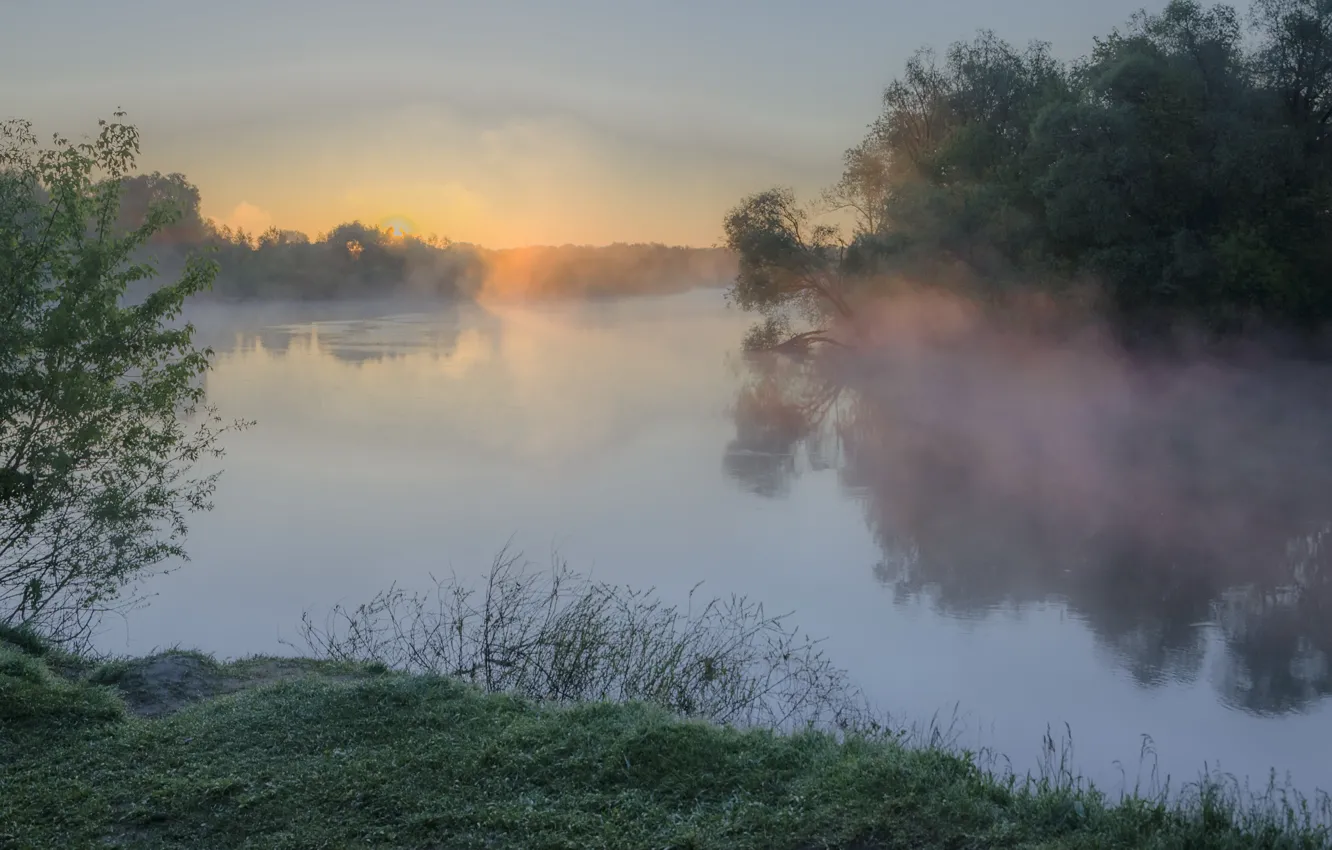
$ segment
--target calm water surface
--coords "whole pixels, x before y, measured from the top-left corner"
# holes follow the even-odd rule
[[[1273,767],[1305,791],[1332,788],[1332,711],[1326,657],[1295,633],[1291,651],[1237,665],[1234,632],[1225,619],[1250,604],[1209,587],[1196,602],[1144,625],[1138,609],[1161,607],[1130,594],[1046,584],[1009,588],[1025,572],[952,573],[936,582],[912,580],[899,553],[885,552],[881,501],[810,451],[779,462],[737,443],[736,399],[747,379],[734,354],[749,318],[725,308],[719,293],[706,291],[664,298],[523,307],[384,305],[197,307],[191,317],[219,354],[206,389],[225,416],[255,418],[257,426],[231,438],[215,511],[194,519],[189,565],[151,581],[152,605],[106,626],[105,649],[139,654],[170,645],[196,646],[226,657],[289,651],[301,613],[364,600],[391,583],[425,588],[430,573],[479,574],[509,538],[539,564],[555,549],[575,568],[607,581],[654,587],[677,602],[699,581],[710,595],[745,594],[793,615],[880,704],[905,719],[957,718],[960,744],[1002,751],[1020,770],[1037,764],[1046,728],[1071,728],[1078,770],[1113,789],[1137,774],[1143,735],[1152,738],[1161,772],[1190,781],[1207,765],[1264,783]]]

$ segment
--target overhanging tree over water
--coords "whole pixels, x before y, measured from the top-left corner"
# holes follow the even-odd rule
[[[988,33],[937,54],[921,50],[884,92],[883,109],[865,140],[848,152],[843,179],[823,196],[825,205],[854,211],[855,224],[849,236],[816,223],[788,190],[767,190],[744,199],[726,218],[727,241],[742,263],[732,294],[737,303],[764,316],[748,340],[751,347],[800,344],[855,335],[851,306],[902,281],[955,286],[984,299],[1016,290],[1060,291],[1093,280],[1104,315],[1126,336],[1156,334],[1185,322],[1222,334],[1260,326],[1303,333],[1321,329],[1332,316],[1332,293],[1325,281],[1332,254],[1332,7],[1330,0],[1258,0],[1246,21],[1231,7],[1174,0],[1160,14],[1138,14],[1125,29],[1098,40],[1092,54],[1072,63],[1057,62],[1043,43],[1020,50]]]
[[[778,387],[770,365],[741,396],[727,471],[757,493],[779,496],[798,467],[791,457],[816,434],[838,439],[844,486],[864,500],[867,520],[886,557],[876,572],[900,594],[968,614],[1043,599],[1063,599],[1142,684],[1198,674],[1207,642],[1199,624],[1209,620],[1227,650],[1219,687],[1226,701],[1258,714],[1301,710],[1332,691],[1328,670],[1326,533],[1332,489],[1321,455],[1332,414],[1324,377],[1290,365],[1250,373],[1217,371],[1203,361],[1121,357],[1126,343],[1238,338],[1257,330],[1308,343],[1326,335],[1332,307],[1332,1],[1258,0],[1246,18],[1231,8],[1176,0],[1156,14],[1141,13],[1078,61],[1061,64],[1042,43],[1020,50],[988,33],[939,54],[921,50],[885,92],[882,112],[863,141],[848,151],[843,178],[810,207],[782,188],[748,196],[727,216],[727,239],[741,261],[731,300],[761,317],[745,346],[796,355]],[[821,225],[820,210],[850,215],[849,233]],[[832,413],[818,401],[834,393],[843,399]],[[1058,329],[1057,339],[1029,332],[1033,326]]]

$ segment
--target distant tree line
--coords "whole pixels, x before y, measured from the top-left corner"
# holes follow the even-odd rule
[[[257,234],[220,225],[200,215],[200,191],[181,174],[150,173],[123,178],[119,226],[126,233],[141,225],[151,210],[162,205],[179,211],[175,221],[155,234],[143,253],[154,254],[167,270],[176,270],[192,252],[210,248],[220,270],[211,295],[226,299],[278,298],[313,299],[404,294],[457,297],[471,296],[486,285],[498,292],[521,297],[556,297],[675,292],[698,286],[724,287],[734,275],[736,266],[729,251],[719,248],[700,249],[650,244],[618,244],[604,247],[568,246],[494,250],[352,222],[344,223],[312,238],[302,232],[271,227]]]
[[[846,153],[844,175],[813,207],[800,204],[790,190],[777,188],[747,197],[724,220],[728,244],[739,256],[740,270],[730,294],[737,303],[764,316],[747,341],[757,348],[824,341],[835,317],[850,319],[865,296],[885,293],[898,283],[946,284],[984,299],[1018,292],[1065,293],[1090,287],[1102,314],[1129,340],[1165,338],[1182,325],[1221,335],[1259,328],[1306,335],[1326,327],[1332,306],[1332,0],[1255,0],[1246,18],[1228,6],[1173,0],[1158,14],[1138,13],[1125,29],[1096,40],[1092,54],[1072,62],[1057,61],[1043,42],[1019,49],[986,32],[941,54],[921,49],[883,93],[883,109],[864,140]],[[847,211],[855,222],[849,235],[820,222],[818,214],[834,209]]]

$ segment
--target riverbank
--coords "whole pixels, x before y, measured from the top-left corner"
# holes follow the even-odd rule
[[[382,666],[261,658],[225,664],[191,652],[95,665],[10,634],[0,654],[0,846],[22,848],[130,847],[633,848],[1144,847],[1322,847],[1329,834],[1300,824],[1294,808],[1240,809],[1217,788],[1200,787],[1177,806],[1142,799],[1113,804],[1095,793],[1048,782],[998,782],[962,755],[887,741],[837,741],[827,735],[739,731],[676,718],[650,706],[593,704],[557,707],[481,692],[448,678],[392,673]]]

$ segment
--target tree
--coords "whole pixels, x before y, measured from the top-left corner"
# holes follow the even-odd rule
[[[854,216],[854,237],[877,233],[883,225],[887,206],[892,190],[892,163],[891,149],[883,139],[872,136],[844,154],[844,171],[840,180],[823,192],[822,200],[830,211],[850,210]]]
[[[201,197],[198,189],[179,173],[164,175],[158,172],[123,178],[120,199],[120,213],[117,224],[122,233],[128,233],[146,222],[151,209],[156,206],[168,206],[177,212],[171,222],[165,223],[154,233],[151,241],[155,244],[176,245],[198,243],[204,238],[206,231],[200,208]]]
[[[125,602],[126,587],[169,558],[183,558],[188,513],[209,508],[218,473],[195,474],[194,467],[203,458],[222,454],[217,438],[229,428],[205,402],[201,378],[210,365],[211,351],[193,346],[191,325],[177,323],[185,298],[210,286],[217,267],[201,257],[191,257],[178,282],[158,287],[137,304],[123,303],[127,287],[155,276],[154,268],[134,258],[154,234],[177,219],[180,211],[156,202],[144,209],[142,222],[127,230],[120,228],[122,191],[138,150],[139,135],[117,115],[93,139],[75,143],[56,136],[51,147],[41,148],[26,121],[0,123],[0,623],[32,625],[59,640],[85,640],[98,614]]]
[[[1255,0],[1251,8],[1251,21],[1262,32],[1262,43],[1255,58],[1256,69],[1263,81],[1277,92],[1289,118],[1307,131],[1309,141],[1315,143],[1326,140],[1332,120],[1332,0]]]
[[[1097,40],[1092,54],[1070,64],[1057,62],[1042,42],[1020,51],[986,32],[939,55],[924,49],[907,60],[904,74],[885,89],[882,111],[864,142],[848,151],[842,179],[824,194],[829,205],[856,213],[854,237],[839,254],[822,249],[840,242],[835,233],[801,239],[790,193],[762,193],[745,200],[727,219],[728,237],[743,223],[750,236],[729,242],[740,255],[739,301],[766,317],[750,343],[779,346],[791,338],[784,307],[800,297],[806,314],[832,324],[867,297],[888,294],[895,280],[944,285],[987,303],[1002,302],[1012,293],[1039,289],[1042,297],[1094,284],[1104,317],[1125,342],[1169,342],[1180,329],[1218,336],[1276,330],[1296,342],[1314,342],[1332,319],[1332,288],[1325,285],[1332,245],[1332,0],[1255,0],[1248,37],[1234,8],[1171,0],[1159,14],[1139,13],[1124,30]],[[812,268],[837,288],[805,285],[799,296],[775,281],[807,279]]]
[[[743,309],[758,311],[764,318],[746,337],[746,348],[770,348],[777,344],[803,349],[813,342],[829,339],[819,329],[789,336],[793,318],[815,322],[832,311],[848,319],[852,312],[846,301],[841,263],[844,250],[836,231],[829,226],[811,224],[808,211],[798,205],[791,189],[775,189],[749,196],[729,212],[725,221],[726,245],[739,257],[739,272],[727,298]]]

